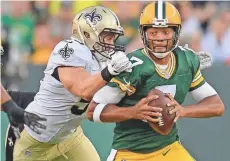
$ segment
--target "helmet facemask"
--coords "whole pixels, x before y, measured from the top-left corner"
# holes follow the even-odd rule
[[[176,48],[179,41],[180,26],[168,26],[173,29],[173,34],[172,38],[168,39],[149,39],[146,31],[147,29],[152,27],[151,25],[147,25],[145,26],[140,28],[141,33],[143,42],[147,50],[151,53],[156,57],[160,59],[165,57],[172,51]],[[157,46],[158,47],[165,47],[165,51],[160,51],[162,52],[156,51]],[[154,44],[157,44],[157,42],[162,42],[160,43],[165,45],[161,45],[159,46]]]
[[[115,44],[117,39],[121,36],[124,35],[123,31],[119,30],[112,29],[106,28],[99,34],[98,38],[99,42],[98,40],[93,46],[93,52],[98,61],[108,61],[106,60],[111,59],[112,55],[116,53],[115,52],[119,51],[123,51],[124,53],[125,49],[124,46],[116,44]],[[106,41],[109,39],[111,39],[109,43]]]

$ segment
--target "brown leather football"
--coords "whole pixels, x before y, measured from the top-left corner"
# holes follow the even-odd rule
[[[171,130],[174,124],[174,119],[176,116],[176,114],[175,113],[171,115],[169,113],[169,109],[173,107],[169,107],[166,105],[172,101],[166,96],[164,95],[166,94],[161,91],[156,89],[152,89],[148,94],[149,95],[157,95],[160,97],[150,102],[149,103],[150,106],[157,107],[161,107],[162,109],[162,116],[160,117],[160,121],[157,123],[149,122],[149,125],[156,131],[162,135],[167,135]]]

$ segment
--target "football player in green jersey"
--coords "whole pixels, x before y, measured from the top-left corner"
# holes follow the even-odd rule
[[[171,113],[177,113],[175,121],[179,118],[185,117],[194,118],[204,118],[220,116],[224,113],[224,106],[216,91],[205,81],[200,71],[200,62],[198,57],[191,49],[178,46],[178,39],[180,35],[181,25],[181,19],[178,10],[172,4],[165,2],[159,1],[148,4],[142,12],[140,19],[140,33],[145,47],[137,50],[128,54],[129,59],[133,62],[132,73],[124,72],[113,78],[111,82],[97,92],[89,106],[87,114],[88,119],[98,122],[116,122],[112,147],[113,149],[107,161],[119,161],[123,160],[128,161],[134,160],[147,161],[193,161],[194,159],[179,142],[178,131],[175,124],[171,131],[166,135],[162,135],[153,130],[145,120],[149,122],[158,122],[159,120],[151,117],[160,115],[161,108],[157,107],[153,107],[149,110],[148,102],[152,99],[157,99],[157,96],[146,97],[150,90],[154,89],[158,89],[166,93],[170,93],[172,101],[168,106],[172,107]],[[198,103],[188,106],[182,106],[183,101],[189,92]]]

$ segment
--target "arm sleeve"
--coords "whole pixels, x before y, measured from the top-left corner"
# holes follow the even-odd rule
[[[120,102],[121,100],[125,95],[125,94],[120,88],[116,87],[105,86],[99,90],[94,96],[93,99],[96,103],[105,104],[116,104]]]
[[[193,78],[193,80],[190,86],[190,91],[192,91],[202,86],[205,82],[205,80],[199,68],[197,71],[197,72]]]
[[[36,93],[31,92],[27,92],[13,91],[8,91],[9,94],[14,102],[20,107],[24,109],[33,101],[36,94]]]
[[[211,86],[210,86],[206,81],[203,85],[198,88],[197,88],[189,93],[191,94],[191,95],[195,101],[199,102],[206,98],[210,96],[216,95],[217,93],[213,87]]]

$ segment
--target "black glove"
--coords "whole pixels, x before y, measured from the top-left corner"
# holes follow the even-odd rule
[[[15,128],[14,130],[19,132],[19,129],[17,129],[19,124],[26,124],[30,129],[39,134],[41,133],[39,129],[46,129],[46,126],[38,122],[39,121],[46,121],[46,119],[44,118],[42,118],[35,114],[27,112],[23,109],[18,106],[13,100],[8,100],[10,101],[5,102],[2,106],[4,110],[7,114],[10,122],[13,127]]]

